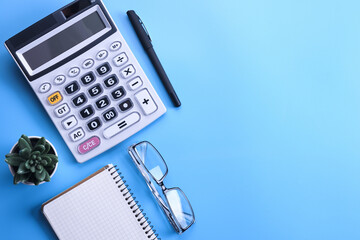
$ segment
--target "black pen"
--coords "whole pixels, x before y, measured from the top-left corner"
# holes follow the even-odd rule
[[[144,24],[137,14],[132,10],[128,10],[127,14],[132,25],[143,47],[150,59],[160,78],[175,107],[181,106],[181,103],[168,77],[162,65],[153,48],[152,41],[146,28]]]

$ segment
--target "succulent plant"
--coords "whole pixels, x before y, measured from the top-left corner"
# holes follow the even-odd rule
[[[58,161],[58,157],[56,155],[49,153],[51,147],[44,137],[38,140],[34,146],[30,139],[26,135],[22,135],[18,142],[16,149],[15,147],[16,152],[10,153],[5,156],[6,157],[5,161],[13,168],[15,172],[14,179],[14,184],[18,184],[20,182],[32,182],[36,185],[39,185],[39,183],[44,181],[49,182],[50,180],[50,175],[54,170]]]

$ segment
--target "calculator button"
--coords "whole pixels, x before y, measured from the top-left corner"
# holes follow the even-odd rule
[[[78,146],[78,150],[80,154],[84,154],[92,150],[98,146],[100,145],[100,139],[98,137],[94,136],[82,143]]]
[[[110,104],[108,103],[110,103],[108,98],[106,96],[101,98],[95,102],[97,108],[100,109],[104,108]]]
[[[82,93],[81,94],[72,99],[72,101],[74,105],[75,106],[77,107],[82,105],[86,103],[87,101],[87,100],[86,96]]]
[[[63,84],[65,82],[66,78],[64,75],[60,75],[56,77],[55,76],[54,83],[54,84],[59,85]]]
[[[74,117],[76,116],[71,116],[69,117],[63,121],[62,120],[62,124],[64,128],[64,129],[68,130],[76,126],[77,124],[78,123],[76,118]]]
[[[96,57],[98,60],[102,60],[106,58],[108,54],[109,53],[105,50],[101,50],[103,51],[98,52],[96,56]]]
[[[115,42],[114,42],[110,45],[110,49],[111,51],[115,51],[119,49],[120,49],[121,45],[121,42],[117,41]]]
[[[136,78],[132,80],[128,83],[128,87],[132,90],[135,90],[142,86],[142,81],[140,77],[136,77]]]
[[[48,97],[48,102],[52,105],[54,105],[58,103],[62,100],[62,94],[61,96],[60,92],[56,92],[52,94]]]
[[[65,92],[69,95],[70,95],[78,91],[79,89],[79,84],[75,81],[71,83],[65,87]]]
[[[95,77],[93,73],[91,72],[88,73],[82,77],[81,78],[81,82],[85,85],[89,84],[95,80]]]
[[[69,135],[72,140],[73,141],[75,142],[80,140],[81,139],[85,136],[85,134],[82,128],[79,128],[77,129],[69,134]]]
[[[70,110],[69,106],[65,103],[61,105],[55,109],[55,112],[56,116],[60,118],[66,115],[70,112]]]
[[[97,71],[100,76],[104,75],[109,72],[111,71],[110,65],[107,63],[104,64],[97,68]]]
[[[94,131],[95,130],[101,126],[101,123],[99,118],[96,118],[92,120],[88,123],[87,122],[87,126],[90,131]]]
[[[130,77],[135,74],[135,67],[134,69],[133,65],[130,65],[126,67],[120,71],[123,78],[125,78],[125,79]]]
[[[104,117],[105,121],[109,121],[115,118],[116,118],[117,114],[114,108],[111,109],[107,111],[103,114],[103,119]]]
[[[69,78],[70,77],[75,77],[76,76],[80,73],[80,69],[78,67],[74,67],[70,69],[68,73]]]
[[[135,112],[132,113],[126,117],[120,120],[106,129],[105,129],[103,133],[104,137],[108,139],[114,136],[122,131],[126,129],[140,120],[140,117],[139,113]]]
[[[133,106],[133,104],[131,100],[129,99],[127,99],[125,100],[119,104],[119,107],[122,112],[124,112],[132,108]]]
[[[96,85],[89,89],[88,91],[91,97],[94,97],[102,93],[102,89],[100,85],[101,84],[96,84]]]
[[[126,94],[125,90],[122,86],[114,90],[111,94],[113,98],[114,99],[116,100],[122,98]]]
[[[117,79],[116,75],[113,75],[111,76],[105,80],[104,81],[105,86],[108,88],[109,88],[117,84],[118,82],[118,77]]]
[[[39,91],[40,93],[44,93],[48,92],[51,88],[51,84],[49,83],[44,83],[40,86]]]
[[[92,106],[88,105],[90,106],[88,106],[80,111],[80,114],[83,119],[85,119],[89,117],[94,114],[94,110]]]
[[[157,110],[157,106],[147,90],[148,89],[143,89],[135,95],[135,97],[146,115],[148,115],[156,111]]]
[[[92,59],[87,59],[83,62],[82,67],[85,69],[91,68],[94,64],[94,60]]]
[[[114,58],[113,59],[113,63],[118,67],[122,65],[128,61],[128,58],[126,54],[124,53],[122,53],[120,54]]]

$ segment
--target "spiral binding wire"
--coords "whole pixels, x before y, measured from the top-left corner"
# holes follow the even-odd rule
[[[139,223],[147,237],[151,240],[152,240],[156,239],[161,240],[161,238],[158,238],[158,234],[155,234],[156,230],[154,228],[153,230],[154,225],[150,225],[151,223],[146,216],[146,213],[143,213],[143,209],[140,209],[141,205],[138,205],[138,201],[135,201],[136,197],[133,197],[133,192],[132,194],[131,190],[126,183],[126,181],[117,168],[117,164],[108,169],[112,176],[116,173],[117,173],[113,178],[113,179],[123,195],[123,196],[127,202],[135,217]]]

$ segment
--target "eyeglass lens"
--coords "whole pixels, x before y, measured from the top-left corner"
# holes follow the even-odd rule
[[[137,145],[136,145],[135,149],[138,155],[138,156],[152,176],[158,181],[162,180],[167,172],[167,168],[166,164],[163,159],[159,153],[150,143],[146,142],[143,142]]]
[[[170,207],[182,229],[187,229],[194,221],[194,214],[191,206],[184,193],[178,188],[171,188],[173,189],[168,189],[165,193]]]

